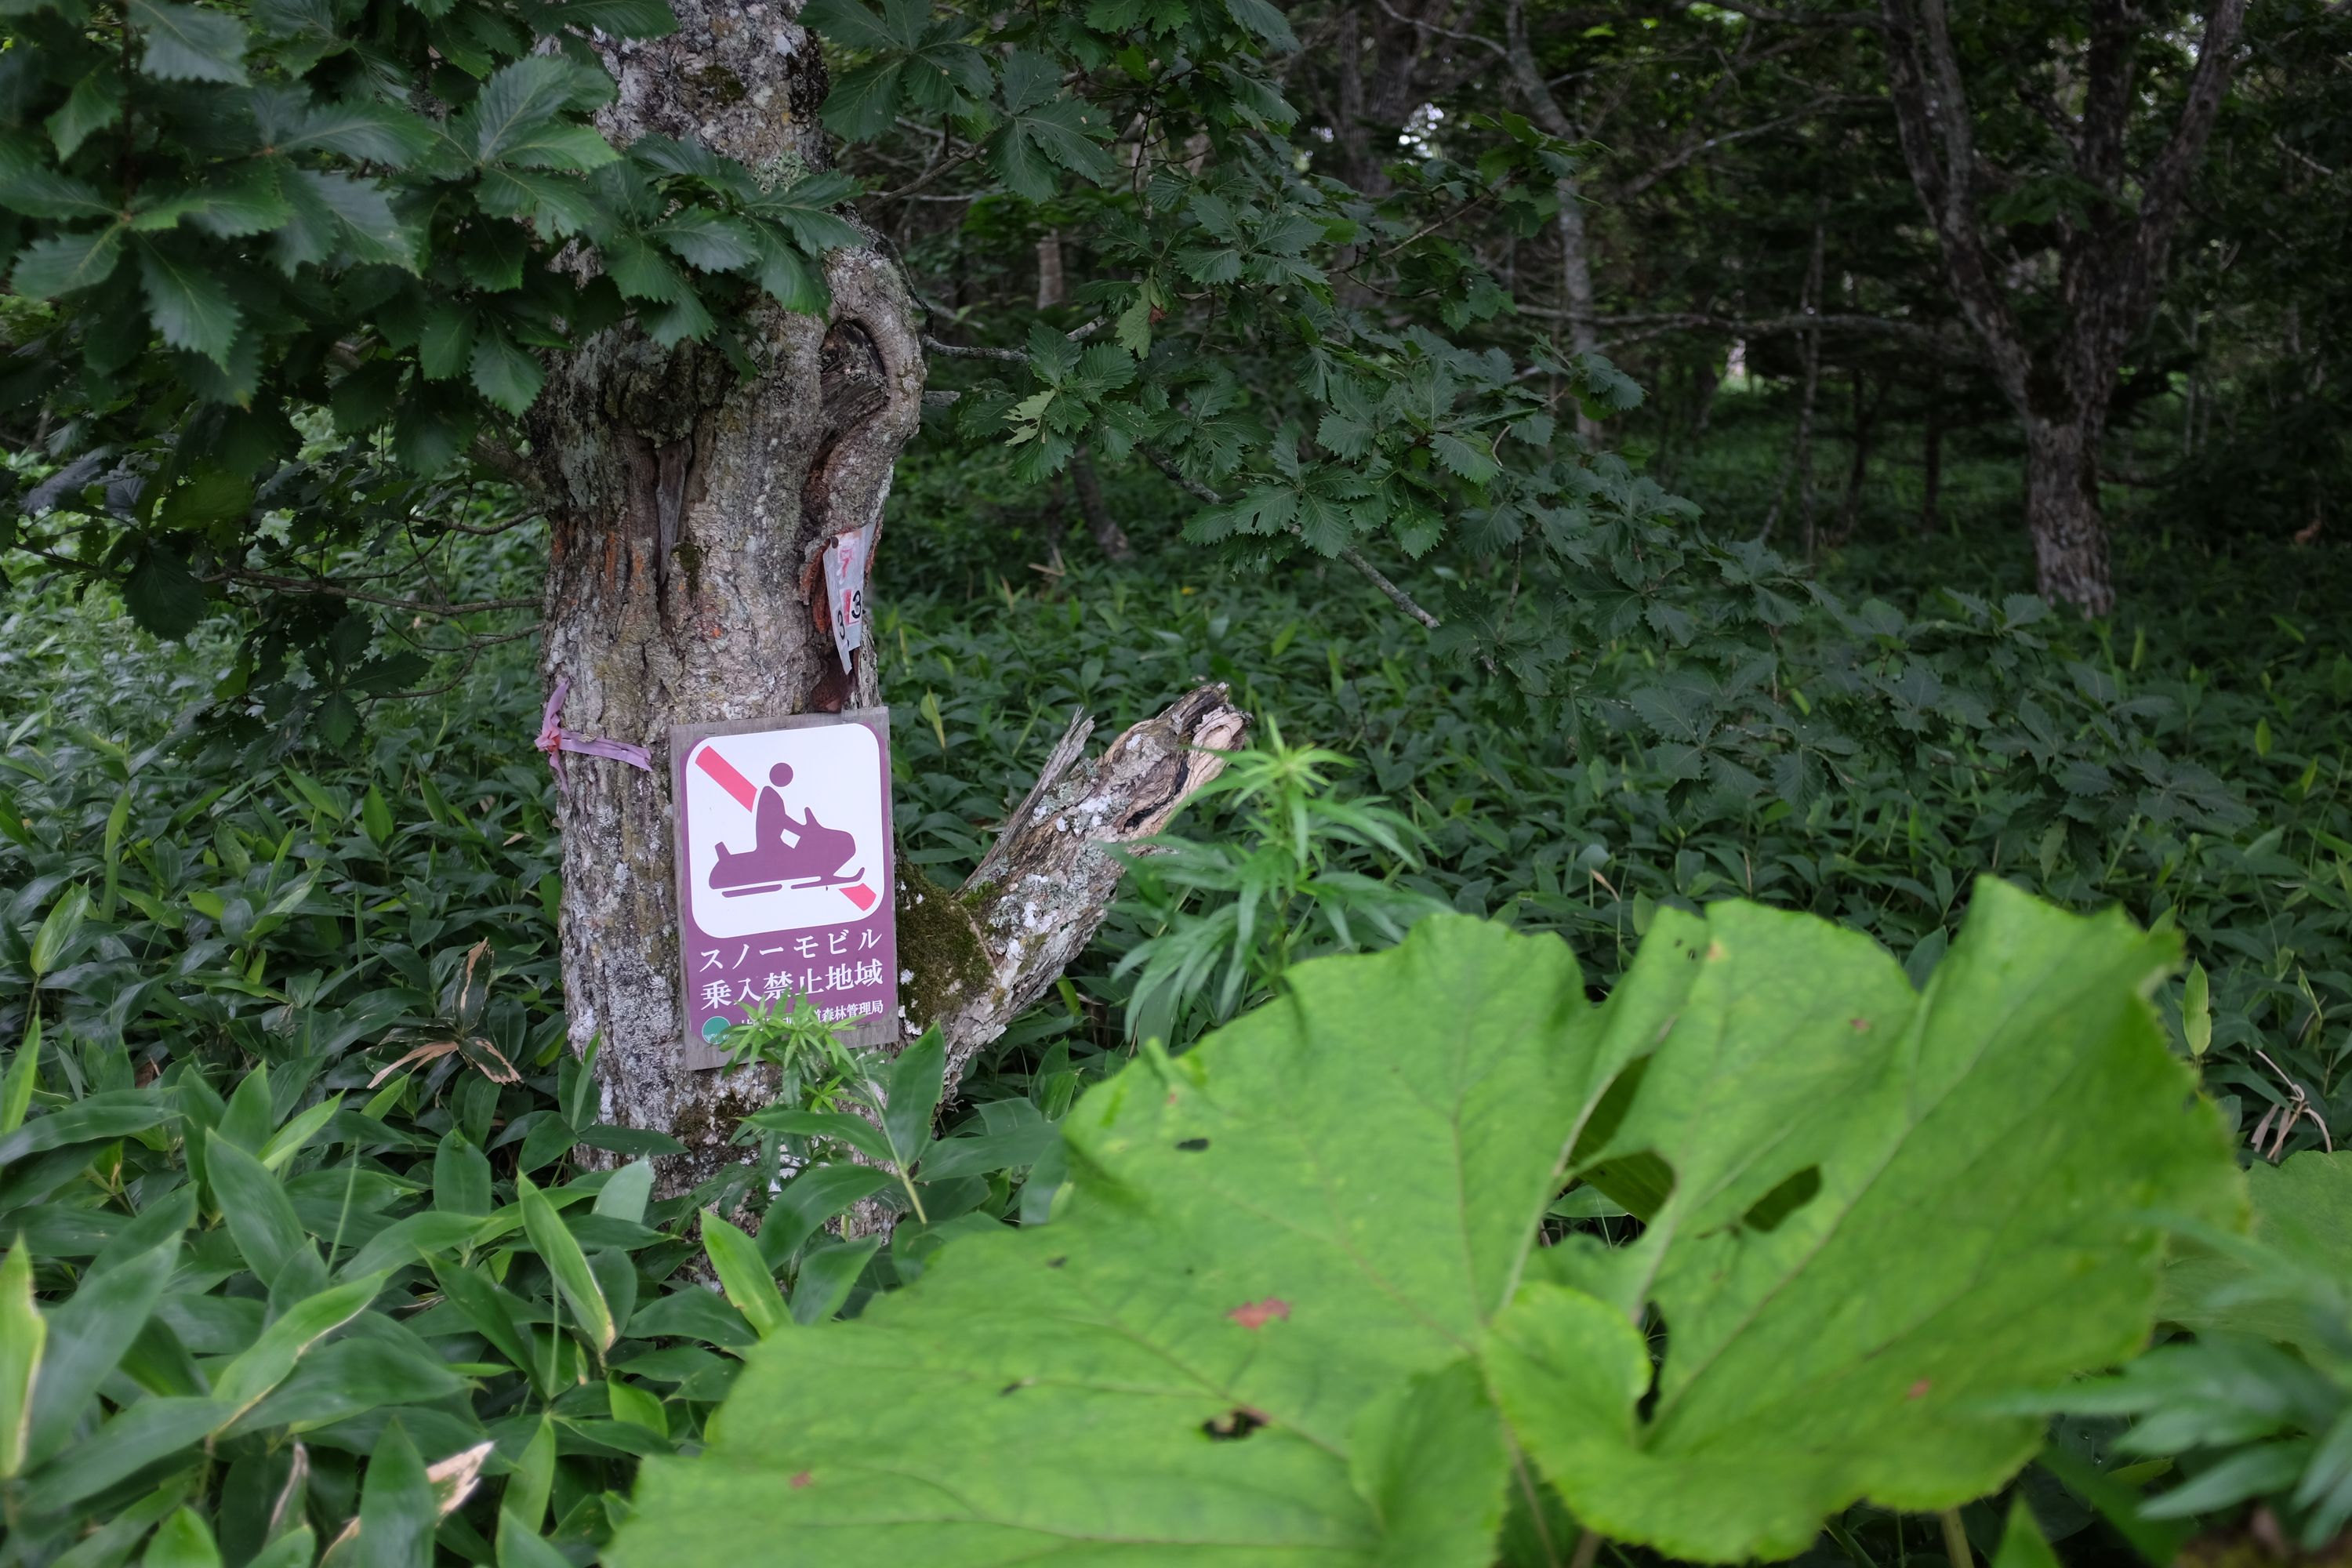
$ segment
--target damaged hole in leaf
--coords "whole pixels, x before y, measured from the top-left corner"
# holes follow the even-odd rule
[[[1674,1191],[1676,1179],[1675,1169],[1654,1151],[1633,1151],[1594,1164],[1581,1173],[1581,1179],[1645,1225],[1659,1212]]]
[[[1743,1216],[1742,1225],[1758,1232],[1769,1233],[1788,1217],[1814,1198],[1822,1189],[1822,1179],[1818,1164],[1803,1168],[1783,1180],[1753,1205]]]
[[[1213,1441],[1236,1441],[1266,1426],[1268,1422],[1262,1414],[1245,1407],[1237,1406],[1224,1414],[1212,1418],[1202,1424],[1201,1430]]]
[[[1197,1152],[1209,1148],[1210,1141],[1207,1137],[1196,1137],[1179,1142],[1175,1146],[1179,1150],[1188,1152]]]
[[[1654,1302],[1646,1310],[1643,1326],[1650,1356],[1652,1373],[1648,1385],[1637,1402],[1635,1411],[1637,1420],[1643,1423],[1650,1421],[1659,1402],[1663,1386],[1661,1373],[1668,1351],[1668,1327],[1662,1312]]]

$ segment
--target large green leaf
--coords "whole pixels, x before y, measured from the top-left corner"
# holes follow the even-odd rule
[[[625,1565],[685,1560],[954,1564],[1127,1542],[1139,1560],[1372,1563],[1382,1549],[1384,1519],[1412,1518],[1412,1562],[1483,1565],[1507,1468],[1494,1428],[1444,1468],[1443,1497],[1414,1508],[1413,1489],[1441,1481],[1390,1457],[1384,1436],[1419,1376],[1460,1367],[1527,1261],[1563,1143],[1591,1095],[1585,1054],[1565,1048],[1585,1010],[1577,968],[1563,944],[1466,921],[1429,921],[1396,952],[1301,968],[1292,999],[1240,1020],[1179,1061],[1148,1058],[1083,1100],[1066,1125],[1075,1180],[1066,1210],[1049,1226],[953,1242],[927,1268],[919,1286],[877,1301],[859,1321],[765,1340],[717,1422],[715,1447],[696,1465],[648,1460],[637,1513],[608,1559]],[[1462,1369],[1429,1384],[1413,1419],[1446,1430],[1484,1396]],[[1037,1461],[1075,1447],[1119,1458],[1115,1465],[1071,1468]],[[1377,1403],[1376,1447],[1359,1449],[1356,1426]]]
[[[652,1460],[609,1560],[975,1563],[1062,1553],[1089,1561],[1486,1564],[1508,1489],[1532,1485],[1516,1444],[1593,1528],[1690,1556],[1728,1560],[1801,1550],[1826,1513],[1864,1494],[1896,1507],[1946,1506],[1994,1488],[2026,1460],[2039,1434],[2032,1421],[1986,1412],[1982,1397],[2127,1356],[2149,1329],[2159,1243],[2149,1210],[2231,1220],[2240,1200],[2225,1138],[2167,1051],[2143,994],[2174,951],[2116,916],[2084,921],[1987,881],[1961,939],[1922,997],[1883,950],[1817,920],[1727,903],[1702,919],[1662,910],[1631,973],[1605,1007],[1591,1010],[1564,945],[1465,919],[1427,920],[1394,952],[1304,965],[1286,995],[1171,1062],[1155,1052],[1086,1098],[1066,1125],[1073,1187],[1052,1225],[958,1239],[857,1321],[775,1336],[755,1349],[698,1463]],[[1542,1211],[1580,1173],[1638,1200],[1643,1238],[1622,1248],[1538,1246]],[[1075,1468],[1039,1460],[1076,1447],[1119,1461]],[[1655,1408],[1644,1413],[1655,1335],[1664,1346]]]
[[[1979,883],[1967,926],[1920,995],[1894,959],[1864,936],[1742,904],[1660,921],[1604,1015],[1607,1033],[1660,1037],[1621,1122],[1580,1163],[1651,1169],[1670,1192],[1645,1217],[1643,1235],[1623,1249],[1559,1249],[1552,1283],[1531,1289],[1504,1315],[1487,1355],[1489,1378],[1521,1440],[1580,1519],[1604,1533],[1706,1562],[1792,1555],[1811,1542],[1823,1517],[1861,1498],[1915,1510],[1952,1507],[2001,1485],[2041,1445],[2039,1419],[1984,1412],[1989,1396],[2114,1363],[2140,1349],[2151,1329],[2161,1237],[2142,1215],[2158,1207],[2215,1222],[2234,1221],[2243,1202],[2220,1121],[2168,1053],[2145,994],[2177,959],[2177,941],[2142,934],[2118,913],[2082,921],[1990,879]],[[1644,1328],[1665,1341],[1655,1384]]]

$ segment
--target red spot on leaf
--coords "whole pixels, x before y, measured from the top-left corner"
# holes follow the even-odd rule
[[[1856,1017],[1850,1020],[1851,1026],[1856,1033],[1866,1033],[1873,1026],[1869,1019],[1862,1017]]]
[[[1931,1390],[1932,1379],[1923,1377],[1913,1384],[1907,1391],[1906,1399],[1916,1400],[1923,1397]]]
[[[813,1478],[810,1471],[804,1469],[792,1476],[789,1484],[793,1489],[803,1489],[813,1484]]]
[[[1262,1300],[1244,1304],[1230,1310],[1226,1315],[1245,1329],[1256,1331],[1269,1321],[1278,1319],[1287,1321],[1291,1314],[1291,1307],[1287,1301],[1278,1297],[1269,1297]]]

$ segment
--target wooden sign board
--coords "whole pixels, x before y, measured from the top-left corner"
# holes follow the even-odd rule
[[[899,1030],[887,709],[676,728],[671,739],[686,1028],[685,1066],[711,1068],[726,1061],[716,1042],[755,1005],[804,1000],[839,1027],[845,1043],[866,1046],[895,1042]]]

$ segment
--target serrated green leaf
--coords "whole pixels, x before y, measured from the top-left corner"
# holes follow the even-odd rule
[[[649,232],[649,237],[700,271],[730,272],[750,265],[758,258],[759,247],[747,225],[707,210],[689,208],[677,213]]]
[[[89,137],[119,122],[124,100],[122,77],[111,63],[91,71],[75,84],[63,105],[47,119],[45,125],[60,159],[70,159]]]
[[[555,238],[599,231],[607,218],[586,183],[573,176],[500,168],[484,169],[476,196],[483,211],[492,216],[527,219],[542,237]]]
[[[475,334],[475,314],[472,307],[465,299],[436,299],[427,311],[420,330],[417,346],[419,369],[428,380],[447,380],[466,371],[471,361]]]
[[[569,27],[598,30],[615,37],[639,39],[665,37],[677,30],[677,19],[666,0],[568,0],[569,3],[533,6],[527,13],[529,22],[535,31],[545,33]]]
[[[144,551],[122,584],[122,599],[133,620],[151,634],[167,639],[184,637],[201,620],[208,605],[205,592],[180,555],[162,545],[152,545]]]
[[[158,520],[167,530],[203,531],[223,521],[247,516],[256,498],[251,479],[208,466],[201,467],[166,494],[158,511]]]
[[[509,414],[519,416],[526,412],[535,401],[544,383],[545,370],[536,356],[514,344],[501,331],[485,331],[475,342],[470,361],[472,384],[488,401]]]
[[[226,369],[242,317],[225,286],[196,256],[143,241],[139,247],[140,274],[151,320],[167,344],[206,357]]]
[[[614,86],[604,73],[560,56],[541,55],[516,61],[496,71],[464,114],[454,132],[479,163],[574,171],[592,169],[614,161],[619,155],[592,128],[561,119],[566,113],[593,109],[611,100]]]
[[[765,224],[753,225],[754,238],[760,251],[755,275],[762,289],[784,310],[822,316],[829,307],[830,294],[820,269],[801,253],[779,229]]]
[[[1226,0],[1227,8],[1234,20],[1276,50],[1287,53],[1297,50],[1300,46],[1285,16],[1270,0]]]
[[[199,5],[176,4],[167,0],[128,0],[130,17],[146,42],[142,66],[147,74],[168,80],[207,81],[240,85],[247,79],[242,62],[247,41],[246,26],[229,13]]]
[[[85,181],[41,164],[14,169],[0,184],[0,205],[32,216],[62,219],[79,217],[114,217],[116,208],[96,187]]]
[[[918,38],[908,36],[903,27],[892,27],[856,0],[811,0],[800,17],[804,26],[823,37],[843,47],[862,50],[903,49],[912,47]]]
[[[417,253],[420,237],[402,223],[391,205],[390,194],[381,181],[309,169],[294,171],[281,187],[299,216],[310,216],[313,240],[324,242],[318,253],[300,259],[320,260],[335,245],[347,248],[357,262],[392,265],[412,273],[419,271]]]
[[[432,145],[433,129],[412,112],[377,100],[328,101],[305,103],[299,120],[279,135],[274,149],[281,154],[320,150],[401,170],[416,161]]]
[[[10,282],[15,292],[35,300],[47,300],[108,281],[124,254],[120,226],[85,232],[54,236],[33,242],[16,257]]]

